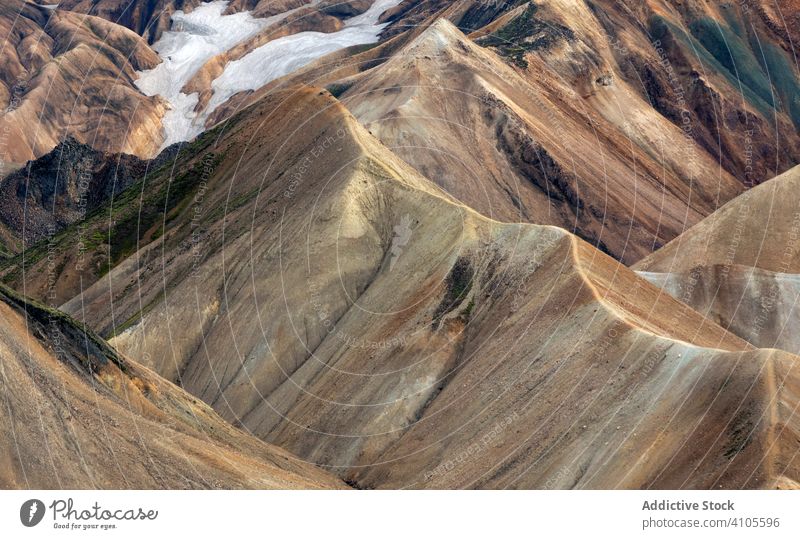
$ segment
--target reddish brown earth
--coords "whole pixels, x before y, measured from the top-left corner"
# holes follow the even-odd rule
[[[629,117],[634,110],[618,102],[594,84],[599,76],[612,83],[610,88],[624,81],[662,115],[681,129],[726,170],[748,186],[763,182],[800,162],[800,100],[800,73],[797,60],[798,29],[800,22],[797,0],[734,2],[649,0],[645,2],[608,0],[539,2],[534,16],[526,16],[516,2],[406,0],[383,17],[391,23],[385,34],[389,37],[444,16],[477,39],[488,33],[484,26],[499,36],[495,43],[483,43],[523,61],[517,62],[531,78],[554,77],[564,80],[608,117],[615,107]]]
[[[95,0],[64,0],[59,3],[59,9],[100,17],[129,29],[144,37],[151,44],[158,40],[162,33],[170,27],[170,16],[177,10],[188,12],[194,7],[200,4],[203,0],[149,0],[145,1],[129,0],[104,0],[99,2]]]
[[[507,222],[520,221],[555,225],[570,230],[623,261],[632,262],[645,255],[743,190],[734,178],[719,171],[717,163],[706,153],[699,150],[695,162],[685,162],[687,147],[680,131],[656,112],[623,82],[594,90],[588,102],[555,78],[527,78],[505,64],[501,58],[471,43],[456,28],[441,19],[380,66],[342,82],[348,89],[338,96],[373,134],[410,164],[467,205],[492,218]],[[606,108],[614,102],[625,111],[638,110],[636,115],[623,114],[605,118],[593,107]]]
[[[65,218],[56,236],[0,260],[3,280],[80,320],[1,292],[0,351],[4,375],[1,394],[13,412],[0,427],[6,440],[19,433],[18,451],[0,456],[0,482],[13,486],[44,485],[129,486],[115,469],[92,470],[91,459],[115,453],[138,487],[342,487],[340,480],[361,488],[796,488],[800,482],[796,453],[800,432],[795,303],[800,292],[795,265],[797,168],[764,182],[798,162],[795,104],[797,77],[791,45],[797,22],[777,23],[790,2],[721,5],[703,1],[497,3],[405,1],[386,15],[385,42],[338,51],[260,90],[236,96],[215,114],[215,126],[113,197],[107,209],[73,221],[69,187],[49,219]],[[333,26],[365,5],[353,2],[306,19]],[[191,86],[202,91],[230,55],[210,61]],[[154,21],[153,3],[135,3],[142,20]],[[265,2],[241,0],[229,9],[267,9]],[[0,234],[7,246],[16,233],[7,218]],[[31,447],[33,466],[18,457]],[[51,319],[67,340],[49,333]],[[46,410],[38,425],[29,410]],[[160,474],[148,474],[151,455]]]
[[[120,263],[92,287],[64,307],[108,335],[115,346],[211,405],[225,419],[363,487],[674,488],[791,486],[798,476],[792,458],[797,425],[791,411],[795,402],[795,355],[756,349],[663,293],[591,246],[555,227],[495,223],[459,204],[376,141],[335,98],[318,89],[300,88],[272,95],[233,120],[216,143],[210,135],[198,153],[213,153],[201,204],[177,204],[163,234]]]

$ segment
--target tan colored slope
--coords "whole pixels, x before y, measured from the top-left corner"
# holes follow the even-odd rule
[[[797,29],[796,2],[764,0],[743,3],[702,0],[682,3],[671,0],[596,0],[589,2],[558,0],[518,4],[512,1],[482,2],[475,0],[403,2],[383,16],[391,24],[382,34],[391,37],[411,28],[428,25],[441,16],[448,19],[478,43],[502,54],[528,80],[555,78],[581,95],[586,106],[627,134],[635,144],[651,146],[670,167],[674,165],[668,154],[680,154],[685,165],[697,160],[697,154],[709,153],[720,168],[749,186],[761,183],[800,162],[800,104],[795,97],[800,91],[800,70],[794,53]],[[671,136],[660,127],[665,120],[683,132],[687,140]]]
[[[797,330],[800,325],[800,275],[793,273],[778,273],[746,266],[732,265],[696,266],[686,273],[639,272],[640,276],[648,280],[664,291],[700,312],[718,324],[760,348],[778,348],[796,354],[800,354],[800,334]]]
[[[203,1],[199,0],[104,0],[100,2],[92,0],[62,0],[59,4],[59,9],[100,17],[130,29],[143,37],[151,44],[158,40],[162,33],[169,28],[171,15],[177,10],[189,12]]]
[[[800,167],[796,167],[783,174],[743,194],[730,202],[706,219],[636,265],[637,270],[656,272],[686,272],[697,266],[722,265],[740,265],[781,273],[800,273],[800,200],[797,195],[800,190]]]
[[[114,344],[213,406],[225,419],[365,487],[577,487],[771,487],[784,476],[788,485],[799,476],[790,454],[798,422],[788,411],[797,401],[776,373],[790,373],[795,356],[757,350],[657,290],[617,262],[556,227],[497,223],[457,203],[382,146],[331,95],[312,87],[272,94],[235,120],[211,150],[217,153],[201,199],[194,197],[171,217],[165,232],[64,307],[115,337]]]
[[[677,235],[744,189],[796,161],[797,138],[784,112],[765,117],[735,91],[705,52],[692,59],[688,45],[669,40],[670,48],[656,49],[647,34],[648,20],[664,16],[677,29],[705,16],[723,17],[708,4],[693,12],[690,8],[667,9],[659,1],[628,9],[624,4],[588,6],[557,2],[538,6],[536,21],[565,28],[574,35],[526,54],[527,68],[503,66],[494,55],[478,55],[471,44],[459,36],[460,45],[411,53],[411,40],[439,39],[417,26],[370,50],[356,49],[335,53],[253,95],[239,94],[213,116],[215,122],[279,87],[300,81],[326,85],[350,106],[388,146],[431,179],[483,213],[502,220],[544,222],[564,226],[630,263]],[[432,2],[424,25],[443,14],[462,25],[468,1],[439,12]],[[503,16],[488,25],[493,32],[512,22]],[[536,176],[544,191],[562,200],[549,201],[537,193]],[[572,203],[558,189],[572,186]],[[480,44],[485,32],[472,34]],[[560,167],[553,172],[549,159]],[[732,20],[749,21],[736,14]]]
[[[800,319],[800,208],[797,196],[800,185],[800,166],[795,168],[743,194],[679,237],[635,266],[641,275],[726,328],[759,347],[784,349],[793,353],[800,353],[800,344],[796,329]]]
[[[172,13],[179,10],[189,13],[205,0],[62,0],[59,4],[59,9],[100,17],[130,29],[142,36],[151,44],[155,43],[170,26]],[[231,0],[225,14],[241,11],[252,11],[255,17],[265,17],[275,15],[307,4],[310,0]]]
[[[17,0],[11,0],[0,6],[0,28],[6,38],[0,48],[0,128],[4,133],[1,158],[5,161],[21,164],[47,153],[68,135],[103,151],[149,157],[160,147],[161,116],[166,112],[159,99],[143,96],[133,84],[137,70],[154,68],[160,60],[144,41],[131,31],[99,18],[44,8]]]
[[[591,89],[592,96],[579,95],[583,90],[560,76],[557,68],[539,62],[535,76],[518,72],[499,56],[476,45],[445,19],[440,19],[384,63],[360,77],[339,82],[348,88],[338,97],[373,134],[415,168],[469,206],[497,220],[557,225],[575,232],[623,261],[632,263],[675,236],[743,190],[742,186],[720,168],[704,150],[695,147],[697,159],[686,160],[687,144],[681,132],[621,80],[607,88]]]
[[[0,457],[0,487],[5,489],[166,488],[344,488],[343,484],[325,472],[302,463],[284,451],[261,442],[225,423],[207,406],[145,368],[123,358],[91,333],[86,333],[64,315],[23,301],[3,288],[0,292],[0,398],[4,411],[0,423],[3,451]]]

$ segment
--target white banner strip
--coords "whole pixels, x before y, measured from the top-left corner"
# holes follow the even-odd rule
[[[3,537],[106,537],[114,539],[152,537],[222,538],[227,537],[322,537],[326,539],[444,537],[553,537],[557,536],[616,537],[673,537],[680,533],[695,537],[800,537],[800,492],[715,491],[711,492],[568,491],[469,491],[465,492],[375,491],[330,492],[259,491],[1,491],[0,529]]]

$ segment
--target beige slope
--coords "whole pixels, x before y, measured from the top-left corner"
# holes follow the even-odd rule
[[[261,442],[223,422],[210,408],[150,371],[122,357],[91,333],[87,333],[64,315],[23,301],[5,289],[0,290],[0,397],[4,411],[0,423],[3,451],[0,460],[0,487],[6,489],[169,488],[341,488],[345,486],[325,472],[302,463],[284,451]]]
[[[795,168],[741,195],[697,225],[636,265],[641,275],[736,334],[759,347],[778,348],[795,353],[800,352],[800,344],[796,329],[800,319],[800,286],[797,281],[800,270],[800,205],[797,194],[800,184],[800,167]]]
[[[202,2],[201,0],[105,0],[101,2],[90,0],[61,0],[59,4],[59,9],[100,17],[130,29],[143,37],[152,45],[170,25],[170,17],[178,9],[188,12]]]
[[[115,336],[115,345],[212,405],[225,419],[365,487],[715,487],[767,487],[799,477],[791,456],[798,421],[790,413],[796,402],[791,369],[795,356],[757,350],[659,291],[620,264],[562,230],[553,227],[496,223],[455,202],[376,141],[332,96],[311,87],[272,95],[234,120],[213,149],[218,153],[201,199],[194,197],[170,221],[166,232],[64,307]]]
[[[474,44],[444,18],[437,21],[383,64],[356,78],[344,80],[348,90],[338,97],[373,134],[410,164],[464,203],[497,220],[557,225],[573,231],[625,262],[633,262],[674,237],[744,189],[704,151],[695,147],[696,159],[686,160],[688,144],[679,129],[659,114],[621,79],[608,87],[592,88],[590,95],[563,74],[575,67],[548,66],[536,57],[537,75],[525,76],[499,56]]]
[[[746,266],[732,265],[696,266],[686,273],[665,273],[639,272],[640,276],[648,280],[672,296],[691,306],[725,328],[760,348],[778,348],[796,354],[800,353],[800,334],[796,330],[800,325],[800,275],[792,273],[778,273]]]
[[[760,183],[800,162],[800,138],[797,131],[800,120],[800,104],[795,97],[800,89],[800,72],[794,52],[797,0],[778,2],[763,0],[742,3],[705,0],[678,2],[671,0],[595,0],[587,3],[570,0],[537,1],[520,4],[512,1],[482,2],[475,0],[409,0],[386,13],[383,18],[391,23],[382,35],[393,36],[412,28],[427,25],[440,16],[449,19],[478,43],[504,55],[528,81],[554,77],[580,94],[586,106],[626,133],[636,144],[650,146],[670,166],[676,166],[669,154],[681,154],[684,169],[704,153],[709,153],[720,168],[749,186]],[[665,120],[684,132],[686,141],[660,128]],[[500,40],[479,39],[494,33]]]
[[[637,270],[656,272],[686,272],[697,266],[724,265],[740,265],[781,273],[800,273],[800,200],[797,195],[800,185],[800,167],[796,167],[775,178],[748,191],[730,202],[706,219],[636,265]]]
[[[63,0],[59,4],[59,9],[101,17],[130,29],[142,36],[151,44],[155,43],[170,26],[172,14],[179,9],[187,13],[205,1],[203,0]],[[232,13],[240,11],[252,11],[255,17],[265,17],[275,15],[308,4],[310,0],[230,0],[225,13]]]
[[[154,67],[161,61],[140,37],[128,30],[99,18],[44,8],[27,2],[11,0],[0,5],[0,27],[7,38],[0,47],[0,127],[4,134],[0,157],[5,162],[22,163],[47,153],[68,135],[103,151],[149,157],[160,147],[161,118],[165,110],[160,100],[142,95],[134,85],[135,71]]]

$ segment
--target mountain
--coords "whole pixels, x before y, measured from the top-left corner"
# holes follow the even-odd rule
[[[800,166],[795,168],[739,196],[706,219],[634,266],[645,277],[746,340],[761,348],[779,348],[795,353],[800,352],[800,339],[793,329],[800,321],[797,304],[800,293],[800,212],[796,194],[800,188]]]
[[[0,466],[0,483],[10,487],[265,488],[798,488],[800,424],[795,324],[797,236],[797,73],[791,42],[797,20],[776,23],[792,1],[719,4],[702,0],[499,2],[429,0],[321,2],[240,0],[211,2],[70,0],[53,9],[26,3],[7,8],[6,24],[29,25],[14,35],[0,70],[8,78],[24,60],[28,71],[95,53],[126,73],[118,93],[154,106],[140,150],[128,149],[127,127],[112,129],[116,148],[83,136],[73,121],[29,157],[13,162],[0,181],[0,279],[0,393],[9,411],[0,421],[7,451]],[[83,41],[45,41],[44,63],[31,62],[32,37],[63,28]],[[29,104],[31,112],[65,111],[80,77],[63,77],[66,98]],[[108,88],[109,67],[86,79],[92,99]],[[75,111],[76,122],[95,122],[97,110],[87,106]],[[120,61],[113,51],[126,47],[141,59]],[[122,118],[139,118],[124,104],[113,110]]]
[[[794,45],[800,23],[795,0],[734,2],[648,0],[644,1],[590,0],[575,2],[481,2],[474,0],[406,0],[386,15],[388,35],[396,35],[412,26],[425,25],[443,15],[478,42],[499,52],[531,79],[552,76],[581,95],[588,108],[596,110],[607,120],[627,130],[634,142],[649,132],[637,116],[643,107],[627,98],[618,89],[631,90],[700,147],[684,149],[686,161],[697,160],[696,154],[708,152],[721,167],[749,187],[767,180],[800,162],[800,77]]]
[[[152,45],[161,38],[164,32],[170,29],[172,15],[177,11],[189,13],[202,4],[204,0],[63,0],[58,5],[59,9],[101,17],[131,30],[145,38]],[[250,12],[259,17],[267,17],[280,14],[290,10],[314,3],[325,4],[326,2],[313,2],[309,0],[235,0],[225,3],[225,14]],[[349,6],[360,4],[358,0],[347,2],[327,2],[328,4],[342,6],[333,10],[338,13],[353,15],[360,11]]]
[[[574,232],[623,261],[634,262],[676,235],[743,190],[742,185],[727,173],[720,173],[718,164],[706,153],[699,153],[694,163],[686,163],[682,133],[620,80],[612,89],[600,89],[612,100],[638,112],[638,118],[624,120],[630,124],[638,120],[641,131],[629,126],[627,133],[592,109],[567,85],[561,82],[556,70],[542,70],[537,78],[526,78],[496,55],[479,47],[444,19],[439,19],[382,65],[345,81],[348,89],[338,96],[364,125],[399,156],[464,203],[490,217],[505,222],[529,222],[555,225]]]
[[[199,141],[207,174],[174,210],[163,231],[63,308],[110,336],[113,345],[211,405],[226,420],[336,473],[358,487],[679,488],[792,486],[797,476],[791,457],[797,426],[792,414],[795,355],[756,349],[659,291],[614,260],[559,228],[494,222],[455,201],[384,147],[329,93],[304,86],[271,95]]]
[[[7,38],[0,52],[0,103],[4,109],[0,115],[0,129],[4,134],[0,158],[6,163],[19,165],[50,152],[67,134],[102,151],[150,156],[161,146],[160,119],[165,110],[162,100],[142,95],[135,87],[136,71],[155,67],[160,62],[156,54],[137,34],[102,19],[51,9],[18,0],[9,0],[0,7],[0,27]]]
[[[350,0],[343,2],[332,0],[305,2],[301,0],[273,1],[239,1],[217,0],[210,2],[159,1],[101,2],[79,0],[60,4],[56,11],[67,10],[97,15],[126,26],[146,37],[160,58],[158,65],[138,71],[134,84],[147,96],[160,98],[167,106],[160,120],[162,129],[161,150],[175,143],[190,141],[211,125],[209,118],[234,95],[253,91],[326,54],[351,46],[377,42],[384,25],[377,23],[381,13],[400,0]]]
[[[722,186],[717,194],[701,188],[698,201],[680,231],[705,216],[709,197],[715,202],[711,211],[729,199],[731,175],[749,188],[799,163],[800,77],[790,40],[791,24],[780,25],[781,13],[767,1],[742,6],[701,1],[676,3],[657,0],[630,2],[599,0],[565,3],[394,0],[309,3],[250,1],[226,2],[96,2],[73,0],[58,7],[99,15],[138,31],[162,54],[160,70],[143,70],[139,86],[149,95],[168,100],[171,111],[162,119],[167,144],[189,139],[238,110],[237,103],[266,85],[317,60],[328,64],[337,57],[358,65],[363,47],[381,38],[406,40],[441,17],[449,19],[478,45],[495,51],[517,72],[513,82],[526,78],[529,96],[517,104],[529,111],[532,96],[558,108],[555,128],[571,129],[576,122],[594,138],[580,142],[606,151],[605,158],[624,162],[626,170],[601,170],[611,184],[621,173],[624,186],[634,181],[662,186],[669,200],[676,182],[682,185],[676,198],[686,198],[686,185],[711,183],[713,178]],[[670,230],[652,230],[652,223],[642,223],[640,216],[627,216],[633,237],[623,259],[630,264],[640,257],[649,240],[659,246],[676,235]],[[525,213],[537,210],[522,188],[498,201],[490,190],[488,199],[499,216],[510,212],[525,220]],[[602,247],[596,218],[563,214],[560,219],[585,220],[572,228]],[[393,53],[356,68],[365,69],[395,57]],[[443,158],[438,148],[439,157],[416,156],[422,166]],[[163,89],[164,72],[172,73],[174,88]],[[451,183],[468,184],[469,177],[457,171]],[[610,208],[614,219],[624,219],[628,209]],[[609,252],[622,257],[620,246],[609,246]],[[546,135],[552,138],[553,125],[547,125]],[[418,77],[407,73],[402,83]]]
[[[629,265],[669,241],[739,193],[797,164],[800,154],[792,110],[799,77],[788,40],[765,19],[765,12],[698,2],[693,4],[604,2],[554,3],[499,3],[490,7],[474,2],[404,2],[382,14],[387,40],[372,48],[350,48],[325,57],[253,93],[236,95],[210,118],[217,122],[275,89],[299,83],[325,85],[350,108],[371,131],[409,163],[465,203],[496,219],[554,224],[568,228]],[[717,31],[736,46],[727,58],[711,45]],[[746,68],[752,79],[739,84],[730,72]],[[442,15],[469,34],[469,39],[441,23]],[[402,13],[416,13],[414,21],[402,19]],[[768,106],[759,94],[773,95]],[[483,55],[476,45],[497,53]],[[729,37],[734,30],[747,37]],[[417,47],[420,38],[430,45]],[[764,53],[754,44],[760,39]]]
[[[7,489],[83,489],[87,488],[140,489],[171,488],[344,488],[343,484],[325,472],[303,463],[277,447],[266,445],[227,424],[206,405],[142,367],[116,353],[106,343],[62,313],[25,300],[4,287],[0,291],[0,356],[2,363],[0,382],[5,411],[0,421],[0,436],[4,449],[0,462],[0,487]]]
[[[169,29],[171,15],[177,10],[184,10],[189,11],[201,4],[203,0],[158,0],[154,1],[120,0],[62,0],[58,5],[60,10],[70,11],[100,17],[129,29],[144,37],[150,45],[155,42],[165,30]]]

